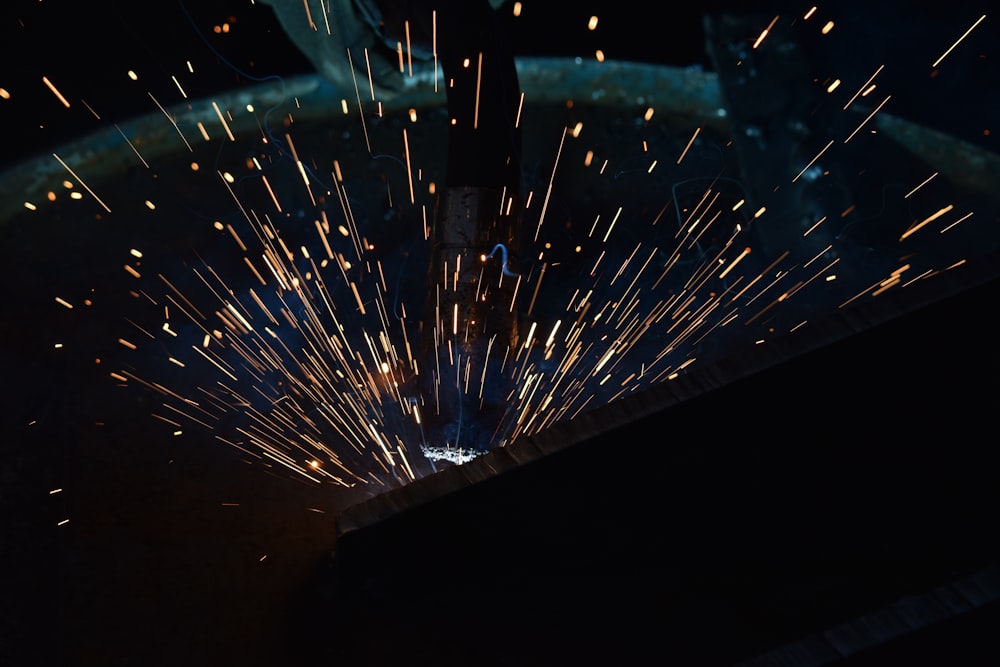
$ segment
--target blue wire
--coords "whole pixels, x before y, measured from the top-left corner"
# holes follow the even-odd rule
[[[521,275],[509,270],[508,265],[508,252],[506,246],[501,243],[497,243],[487,257],[487,259],[491,259],[495,255],[498,250],[501,252],[502,264],[502,271],[504,275],[511,277],[518,277]]]

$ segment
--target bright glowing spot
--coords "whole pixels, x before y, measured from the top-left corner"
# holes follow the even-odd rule
[[[592,31],[596,29],[598,24],[598,16],[591,16],[588,22],[588,30]]]

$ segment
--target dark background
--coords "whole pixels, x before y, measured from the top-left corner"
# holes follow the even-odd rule
[[[4,344],[5,418],[3,509],[0,663],[13,665],[306,664],[732,664],[811,637],[909,596],[925,596],[996,564],[997,489],[992,458],[1000,365],[994,344],[995,256],[967,287],[920,295],[935,306],[806,356],[625,426],[428,506],[335,540],[338,497],[249,469],[241,462],[179,447],[168,463],[144,447],[146,415],[107,425],[100,448],[79,446],[96,418],[50,398],[79,371],[70,363],[56,369]],[[3,5],[1,86],[12,94],[0,103],[4,169],[106,125],[157,110],[149,94],[167,106],[183,101],[170,76],[180,77],[190,98],[311,70],[262,5],[239,2],[164,3],[15,1]],[[849,2],[826,8],[839,26],[811,63],[818,76],[867,77],[880,62],[898,114],[995,151],[998,84],[996,21],[990,16],[934,76],[929,64],[989,7],[975,3],[953,3],[906,13],[895,3]],[[699,3],[663,15],[645,3],[537,3],[507,22],[517,54],[591,57],[597,47],[610,58],[707,67],[701,16],[748,3]],[[875,631],[880,650],[828,659],[825,664],[996,664],[996,580],[984,577],[979,614],[942,613],[935,632],[904,631],[909,643]],[[803,12],[796,3],[755,3],[764,21]],[[7,312],[4,332],[29,328],[31,313]],[[65,110],[40,81],[47,75],[73,103]],[[640,463],[607,453],[624,443],[642,455]],[[601,18],[597,32],[585,30],[591,14]],[[197,76],[186,76],[187,59],[196,64]],[[228,20],[231,34],[210,32]],[[656,447],[666,431],[671,448]],[[817,664],[808,651],[798,664]]]
[[[116,121],[157,111],[147,92],[167,107],[184,101],[169,77],[177,76],[192,100],[268,77],[310,72],[311,65],[288,40],[268,6],[247,1],[167,2],[140,8],[130,2],[103,0],[85,3],[62,1],[5,3],[3,86],[14,95],[0,105],[0,121],[10,130],[0,157],[0,166],[27,155],[43,154],[64,141]],[[836,27],[830,35],[816,38],[815,63],[817,77],[862,75],[866,78],[881,64],[886,66],[878,80],[895,94],[895,113],[978,143],[997,141],[982,136],[993,120],[1000,80],[988,53],[999,35],[994,21],[987,19],[968,35],[963,48],[949,55],[939,74],[932,76],[931,63],[985,12],[982,4],[963,2],[921,7],[919,12],[903,13],[895,3],[849,1],[822,8],[813,20],[833,20]],[[613,59],[687,66],[708,66],[701,17],[735,8],[741,14],[759,15],[764,28],[775,15],[792,22],[808,8],[806,3],[713,1],[673,7],[663,15],[638,2],[582,2],[568,6],[527,2],[520,18],[513,18],[509,1],[501,13],[516,55],[592,58],[597,48]],[[40,80],[46,75],[73,104],[66,110]],[[231,20],[231,32],[216,35],[213,28]],[[591,15],[600,17],[596,31],[585,29]],[[98,120],[77,100],[83,100],[102,117]],[[138,82],[126,77],[129,69],[141,74]],[[196,76],[187,74],[188,59],[196,66]]]
[[[20,128],[3,153],[4,163],[24,153],[41,154],[66,140],[114,121],[157,110],[146,91],[150,91],[165,107],[184,101],[169,77],[178,76],[190,98],[196,99],[269,77],[312,72],[312,65],[291,43],[267,5],[236,1],[168,2],[161,6],[138,9],[133,3],[104,0],[96,2],[17,2],[5,4],[5,50],[9,54],[3,85],[15,95],[0,108],[5,123]],[[596,48],[604,48],[609,58],[687,64],[705,62],[700,36],[700,12],[677,13],[670,18],[670,39],[664,40],[664,28],[649,19],[641,5],[585,3],[566,9],[546,3],[528,4],[520,18],[513,19],[508,5],[502,15],[518,54],[592,57]],[[74,105],[66,110],[41,82],[46,75]],[[591,14],[600,16],[599,29],[590,33],[585,27]],[[76,100],[85,100],[103,117],[99,122]],[[231,32],[217,35],[212,29],[231,20]],[[187,59],[196,64],[197,76],[187,75]],[[142,75],[140,81],[132,81],[126,76],[130,69]]]

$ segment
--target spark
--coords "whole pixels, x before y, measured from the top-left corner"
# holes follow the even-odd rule
[[[825,222],[828,216],[823,216],[815,223],[805,232],[804,232],[803,236],[807,236],[824,222]]]
[[[732,262],[728,264],[726,268],[717,276],[721,279],[726,277],[731,270],[744,258],[751,253],[751,247],[746,247]]]
[[[936,68],[951,51],[958,46],[959,43],[965,39],[971,32],[974,29],[986,18],[985,13],[971,25],[948,49],[932,63],[932,68]]]
[[[695,131],[680,155],[677,160],[677,164],[680,165],[685,156],[695,141],[701,129],[700,125]]]
[[[371,145],[365,121],[364,110],[361,100],[356,74],[350,49],[347,49],[347,53],[350,69],[352,74],[360,118],[368,152],[371,153]],[[373,100],[374,98],[374,90],[373,92]]]
[[[404,150],[407,173],[407,177],[409,186],[410,201],[411,205],[415,203],[413,180],[409,144],[406,128],[403,128],[402,132],[404,144]]]
[[[70,108],[70,103],[48,78],[49,77],[43,76],[42,81],[57,98],[61,102],[65,108]]]
[[[566,128],[564,128],[560,138],[559,146],[557,150],[549,180],[539,219],[533,240],[537,241],[545,216],[549,202],[555,178],[556,172],[567,132]]]
[[[480,103],[480,94],[482,79],[483,52],[479,52],[477,62],[477,71],[475,91],[474,114],[473,128],[478,130],[478,123]]]
[[[154,103],[160,110],[174,128],[177,134],[178,134],[189,151],[193,152],[193,149],[174,118],[159,102],[153,95],[151,92],[147,92],[148,96],[152,99]]]
[[[133,143],[116,123],[115,127],[119,133],[139,159],[145,168],[149,168],[149,165],[140,153]]]
[[[891,96],[887,96],[857,127],[844,141],[845,144],[849,142],[862,127],[888,102]]]
[[[412,53],[410,31],[409,20],[404,21],[405,38],[407,46],[406,48],[407,54],[408,72],[410,77],[413,78],[413,68]]]
[[[907,199],[915,193],[921,188],[935,178],[938,174],[938,172],[934,172],[934,173],[922,182],[916,186],[904,196],[904,199]]]
[[[187,95],[180,83],[177,79],[176,76],[172,75],[171,79],[175,84],[184,99],[187,99]]]
[[[862,95],[864,91],[868,89],[871,83],[880,72],[884,69],[884,65],[880,65],[869,78],[848,101],[842,109],[846,111],[857,98]]]
[[[904,240],[929,223],[935,220],[945,214],[953,210],[954,206],[949,204],[926,218],[922,221],[913,225],[909,228],[900,236],[899,241],[903,241]]]
[[[938,233],[943,234],[973,215],[973,212],[970,212],[956,220],[956,221],[945,227]]]
[[[107,213],[112,211],[69,166],[61,159],[57,153],[52,153],[53,157],[62,165],[79,184],[86,189],[97,202],[103,207]]]
[[[832,140],[827,143],[825,147],[818,152],[813,158],[792,180],[792,182],[796,182],[822,155],[835,142]]]
[[[752,45],[751,49],[757,49],[764,40],[768,35],[778,20],[780,16],[775,16],[769,24],[761,33]]]

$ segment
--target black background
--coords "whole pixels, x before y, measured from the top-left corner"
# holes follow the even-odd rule
[[[147,5],[111,0],[84,3],[64,1],[31,2],[19,0],[4,4],[3,85],[13,96],[0,102],[0,121],[7,130],[0,167],[27,155],[43,154],[67,139],[123,119],[157,111],[149,92],[165,107],[185,101],[170,78],[176,76],[192,100],[260,79],[312,71],[310,63],[288,40],[268,6],[247,1],[169,2]],[[878,80],[895,95],[894,112],[970,140],[995,147],[996,129],[990,139],[983,136],[993,119],[1000,81],[989,53],[999,34],[994,21],[983,21],[932,77],[931,63],[985,12],[982,4],[961,2],[920,8],[919,12],[900,11],[896,3],[868,3],[851,0],[821,7],[812,21],[834,20],[834,32],[817,40],[818,76],[869,77],[878,65],[886,65]],[[791,2],[712,2],[676,6],[664,13],[638,2],[526,3],[520,18],[513,18],[509,2],[500,10],[516,55],[593,58],[597,48],[613,59],[687,66],[707,66],[702,27],[703,15],[734,8],[742,14],[759,14],[763,29],[777,15],[783,21],[797,21],[809,5]],[[46,75],[73,104],[66,110],[41,81]],[[231,32],[217,35],[212,29],[230,21]],[[591,15],[600,18],[596,31],[586,30]],[[99,121],[84,107],[83,100],[102,117]],[[137,82],[127,78],[129,69],[141,75]],[[196,66],[196,75],[187,73],[187,60]]]
[[[323,500],[234,464],[221,469],[251,490],[253,508],[238,519],[222,511],[194,452],[169,471],[147,475],[155,460],[139,452],[103,475],[127,478],[114,498],[84,484],[103,477],[87,469],[86,452],[40,467],[48,439],[30,434],[4,454],[3,483],[11,514],[0,578],[6,591],[0,659],[12,665],[305,664],[622,664],[658,664],[656,650],[685,664],[727,664],[995,561],[996,486],[988,458],[999,365],[991,335],[996,290],[987,290],[889,330],[828,351],[614,435],[621,442],[639,442],[665,430],[689,446],[650,459],[635,474],[649,481],[638,490],[622,479],[599,488],[579,481],[623,465],[602,455],[603,441],[473,492],[357,542],[351,559],[336,565],[360,575],[344,583],[325,558],[333,546],[331,514],[283,519]],[[287,40],[267,7],[246,2],[133,3],[14,0],[2,7],[0,84],[12,97],[0,102],[0,169],[46,152],[100,127],[157,110],[148,93],[167,106],[183,101],[170,76],[177,76],[192,99],[271,77],[310,72],[310,64]],[[817,76],[866,77],[882,62],[896,113],[995,150],[998,84],[996,19],[990,16],[934,76],[930,63],[988,8],[985,3],[954,3],[905,12],[895,3],[844,2],[822,8],[838,25],[815,64]],[[746,12],[748,3],[703,3],[665,11],[646,2],[558,3],[535,0],[518,19],[506,18],[516,53],[590,58],[599,47],[608,58],[707,67],[700,16],[730,6]],[[806,5],[755,2],[763,20],[800,15]],[[20,351],[4,347],[10,394],[21,390]],[[28,421],[46,413],[44,401],[25,413],[7,414],[9,431],[21,435]],[[40,80],[46,75],[72,103],[65,109]],[[124,447],[132,433],[123,424],[109,436]],[[48,490],[75,485],[68,506]],[[809,438],[821,440],[815,452],[793,446]],[[69,513],[74,534],[53,525]],[[590,15],[601,18],[597,32],[585,30]],[[900,384],[922,399],[899,399]],[[79,614],[97,609],[105,616],[80,620]],[[230,34],[211,32],[230,20]],[[80,637],[80,627],[101,629]]]

